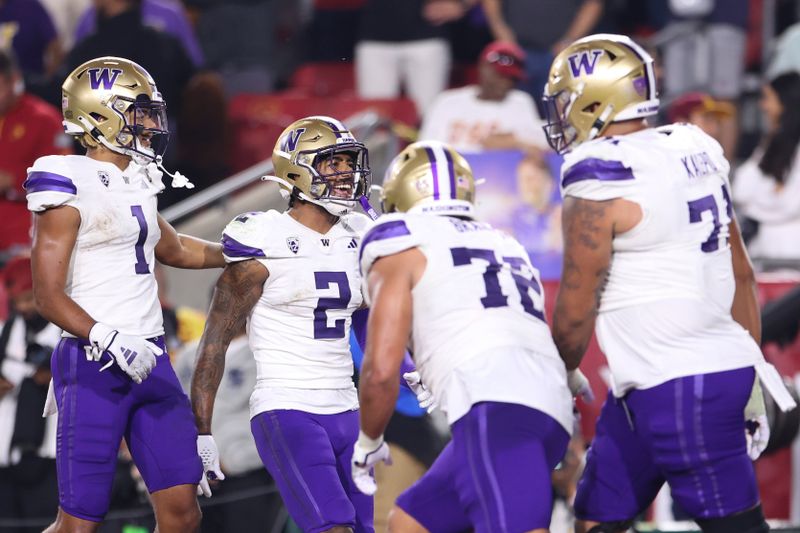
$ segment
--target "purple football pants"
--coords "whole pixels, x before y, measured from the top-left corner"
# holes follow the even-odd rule
[[[349,411],[337,414],[321,415],[295,410],[274,410],[260,413],[251,419],[251,428],[261,460],[276,482],[283,500],[291,516],[305,533],[315,533],[325,531],[335,526],[348,526],[358,533],[373,533],[373,498],[358,491],[351,478],[351,460],[354,444],[358,437],[358,411]]]
[[[425,475],[397,498],[396,504],[432,533],[454,533],[473,530],[477,533],[519,533],[535,529],[549,527],[552,507],[551,472],[563,457],[569,440],[569,435],[557,421],[541,411],[522,405],[496,402],[482,402],[472,406],[471,410],[452,425],[453,439],[445,448]]]
[[[754,368],[748,367],[731,371],[677,378],[652,388],[632,391],[622,400],[609,395],[598,419],[595,437],[587,456],[587,464],[577,490],[575,509],[577,518],[601,522],[633,519],[651,503],[665,481],[669,484],[674,499],[692,518],[701,519],[724,517],[753,508],[759,500],[753,465],[746,452],[744,409],[754,381]]]
[[[50,360],[58,409],[57,462],[60,507],[69,514],[85,520],[101,522],[109,507],[113,479],[121,440],[125,438],[134,461],[151,493],[177,485],[198,483],[203,472],[202,463],[197,451],[197,434],[189,401],[178,381],[167,355],[159,356],[153,373],[139,386],[115,364],[101,373],[99,369],[108,362],[108,354],[99,361],[88,361],[84,349],[88,341],[64,337],[55,349]],[[162,336],[150,340],[166,351]]]

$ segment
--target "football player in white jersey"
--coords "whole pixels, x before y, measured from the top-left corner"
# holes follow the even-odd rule
[[[665,481],[669,483],[674,500],[708,533],[756,533],[768,530],[760,505],[752,461],[766,445],[768,434],[759,382],[763,382],[784,410],[794,406],[774,368],[765,362],[759,348],[760,323],[754,276],[730,202],[729,166],[718,143],[695,126],[679,123],[652,129],[645,120],[658,111],[652,57],[626,36],[601,34],[578,40],[554,58],[544,98],[548,113],[547,133],[552,147],[565,156],[562,172],[564,251],[563,272],[553,320],[554,338],[568,369],[577,368],[595,328],[612,374],[611,390],[600,417],[575,502],[578,532],[621,533],[652,501]],[[752,429],[760,424],[754,435],[746,435],[746,418]]]
[[[57,460],[60,508],[57,519],[47,532],[96,531],[108,509],[118,449],[123,436],[152,496],[159,532],[199,531],[200,514],[195,491],[203,473],[190,406],[167,357],[156,357],[165,352],[162,317],[154,271],[155,259],[170,266],[198,269],[224,266],[221,245],[179,234],[157,214],[157,194],[162,190],[159,149],[168,134],[164,103],[152,78],[142,67],[124,58],[104,57],[86,62],[73,71],[63,84],[62,108],[66,133],[76,136],[87,149],[86,156],[46,156],[35,160],[25,183],[29,209],[35,213],[32,259],[35,298],[42,316],[63,329],[63,337],[52,356],[53,390],[58,412]]]
[[[358,435],[358,396],[352,379],[353,369],[349,340],[352,313],[362,306],[361,279],[358,268],[358,246],[369,219],[351,210],[369,190],[370,174],[367,151],[338,120],[328,117],[307,117],[288,126],[278,138],[273,153],[275,175],[266,178],[278,182],[289,201],[289,210],[248,213],[238,216],[224,229],[222,240],[227,265],[217,283],[206,327],[198,349],[198,359],[192,383],[192,403],[200,437],[200,448],[209,476],[220,476],[216,447],[210,432],[214,399],[222,374],[227,346],[240,324],[247,320],[249,342],[257,363],[257,384],[250,401],[251,428],[262,462],[276,481],[289,513],[305,532],[373,532],[373,498],[357,491],[349,475],[352,446]]]
[[[359,387],[361,430],[354,448],[352,474],[359,488],[370,494],[377,487],[368,472],[378,461],[389,461],[389,450],[382,437],[396,399],[400,367],[407,342],[423,381],[429,386],[451,428],[453,439],[423,478],[399,497],[390,519],[391,532],[457,532],[471,529],[480,533],[548,531],[552,510],[550,473],[565,452],[573,426],[572,402],[566,369],[557,352],[544,317],[544,297],[537,271],[531,264],[523,247],[512,237],[473,219],[474,176],[466,160],[450,147],[438,142],[418,142],[407,147],[391,163],[383,189],[384,214],[367,232],[362,243],[360,262],[371,306],[365,356]]]

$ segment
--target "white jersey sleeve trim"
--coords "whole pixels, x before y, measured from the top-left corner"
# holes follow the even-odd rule
[[[223,247],[223,254],[226,262],[230,263],[253,259],[265,259],[266,255],[263,248],[263,229],[260,223],[260,212],[243,213],[233,219],[223,230],[221,242]]]
[[[589,157],[579,161],[563,170],[561,187],[563,196],[571,196],[591,200],[600,201],[623,197],[627,194],[635,179],[632,169],[620,161],[593,157]]]
[[[380,219],[369,229],[362,240],[360,252],[360,263],[362,275],[365,277],[374,262],[381,257],[395,254],[419,246],[420,240],[409,228],[407,221],[401,218],[393,218],[389,220]]]
[[[46,156],[36,160],[33,166],[28,169],[28,174],[23,186],[26,191],[28,209],[33,212],[40,212],[44,210],[74,203],[77,197],[77,186],[71,178],[68,166],[62,163],[62,156]]]

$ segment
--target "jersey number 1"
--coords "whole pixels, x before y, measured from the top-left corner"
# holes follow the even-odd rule
[[[139,227],[139,236],[135,246],[135,254],[136,258],[135,269],[136,274],[149,274],[150,272],[149,267],[144,254],[144,246],[148,233],[147,223],[142,209],[140,205],[133,205],[130,207],[132,215],[137,219]]]

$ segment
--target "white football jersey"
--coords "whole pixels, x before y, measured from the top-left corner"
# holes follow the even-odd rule
[[[114,164],[95,160],[85,156],[41,156],[29,170],[25,186],[29,211],[38,212],[61,206],[69,206],[80,211],[81,222],[67,277],[65,293],[94,318],[126,334],[150,338],[163,334],[163,322],[154,270],[155,262],[154,249],[161,236],[157,218],[157,195],[163,187],[160,181],[152,182],[145,172],[122,171]]]
[[[562,171],[562,195],[598,201],[621,198],[638,203],[644,216],[637,226],[613,239],[613,255],[606,286],[602,294],[596,332],[611,369],[615,395],[622,396],[629,388],[648,388],[678,377],[716,372],[750,366],[763,359],[759,347],[744,329],[732,319],[731,308],[735,289],[728,226],[733,217],[728,176],[729,166],[718,143],[694,125],[675,124],[622,136],[597,139],[581,145],[566,156]]]
[[[451,424],[467,413],[473,404],[483,401],[492,401],[522,404],[545,412],[560,422],[568,432],[572,431],[572,398],[566,384],[565,367],[557,352],[544,316],[544,297],[538,272],[532,265],[523,247],[513,238],[485,224],[446,216],[407,213],[382,216],[368,231],[362,244],[361,270],[366,274],[377,259],[413,248],[419,249],[427,259],[425,272],[413,290],[413,316],[412,335],[408,347],[423,380],[432,391]]]
[[[360,241],[368,220],[364,215],[352,213],[341,218],[328,233],[323,235],[298,222],[287,213],[273,211],[248,213],[236,217],[223,231],[223,251],[228,262],[254,259],[263,264],[269,272],[262,294],[248,318],[248,337],[257,365],[257,385],[251,400],[251,416],[272,409],[298,409],[324,415],[357,408],[357,394],[352,380],[353,364],[349,344],[352,313],[362,305],[361,280],[358,268],[358,253]]]

